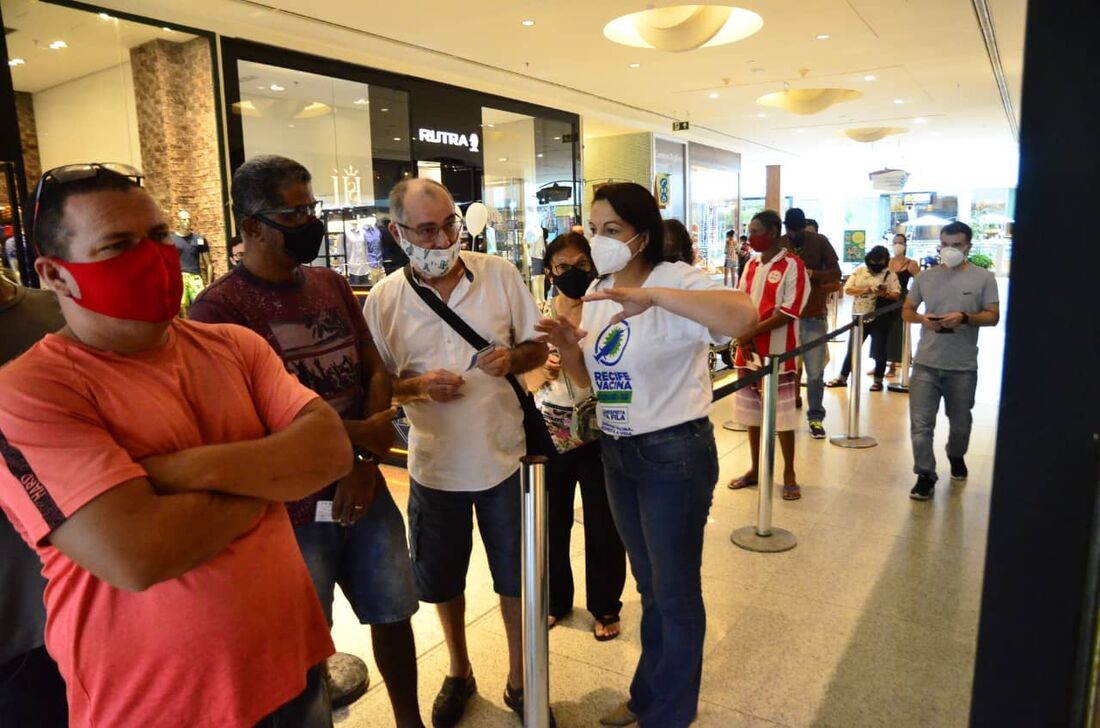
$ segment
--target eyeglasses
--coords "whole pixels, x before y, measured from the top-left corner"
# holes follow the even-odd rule
[[[308,204],[284,208],[261,210],[251,213],[251,216],[263,219],[277,217],[292,226],[296,223],[305,223],[311,219],[320,217],[323,209],[323,202],[318,199]]]
[[[243,262],[244,257],[244,253],[235,253],[231,255],[230,260],[232,263],[237,264]]]
[[[37,251],[37,225],[42,199],[48,188],[95,178],[106,172],[122,176],[141,186],[144,178],[140,171],[129,165],[118,163],[87,163],[61,166],[46,171],[39,180],[34,193],[30,226],[32,243]]]
[[[408,232],[410,242],[425,244],[434,243],[442,232],[448,242],[453,243],[457,240],[463,226],[462,220],[453,215],[442,225],[427,224],[414,228],[397,222],[398,227]]]
[[[590,261],[585,259],[577,262],[576,264],[565,264],[567,263],[555,264],[552,268],[553,275],[557,277],[564,276],[572,270],[577,269],[586,272],[592,272],[592,265]]]

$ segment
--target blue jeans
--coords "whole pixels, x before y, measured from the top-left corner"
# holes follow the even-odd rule
[[[612,514],[628,553],[642,603],[641,638],[642,652],[630,689],[629,709],[638,715],[641,728],[678,728],[688,726],[696,716],[701,675],[706,618],[701,586],[701,565],[704,531],[718,475],[718,464],[712,424],[704,418],[652,433],[626,438],[602,437],[605,475]]]
[[[967,453],[972,425],[972,409],[974,405],[978,371],[958,371],[938,369],[914,364],[909,383],[909,393],[912,447],[914,458],[914,473],[937,479],[933,440],[936,421],[942,397],[950,427],[946,451],[949,457],[962,457]]]
[[[807,383],[807,420],[812,421],[821,421],[825,419],[826,411],[823,403],[824,387],[824,376],[827,354],[827,346],[823,344],[803,354],[803,362]],[[827,333],[827,324],[825,319],[806,318],[799,321],[800,339],[803,344],[818,338]]]
[[[362,624],[387,624],[404,621],[417,611],[419,604],[416,594],[403,519],[387,487],[379,483],[376,497],[362,518],[352,525],[345,527],[338,523],[315,522],[296,527],[295,534],[328,622],[332,625],[332,609],[335,587],[338,583]]]

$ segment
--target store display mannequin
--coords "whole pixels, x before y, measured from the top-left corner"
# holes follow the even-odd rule
[[[356,218],[348,223],[345,234],[345,247],[347,258],[347,265],[349,280],[352,285],[366,285],[369,281],[368,260],[365,231],[360,220]]]
[[[181,315],[186,316],[191,304],[198,295],[213,279],[213,270],[208,243],[205,238],[193,231],[190,212],[181,208],[177,213],[175,230],[169,233],[179,255],[184,285],[183,298],[181,304]]]
[[[383,265],[383,254],[382,235],[376,217],[370,216],[365,220],[364,234],[366,247],[369,281],[372,286],[381,281],[387,275]]]

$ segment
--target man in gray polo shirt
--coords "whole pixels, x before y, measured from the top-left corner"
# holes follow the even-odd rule
[[[942,397],[950,425],[947,451],[952,481],[966,480],[968,473],[964,458],[968,448],[977,379],[978,327],[997,325],[1000,317],[997,285],[993,274],[967,262],[972,240],[972,229],[964,223],[954,222],[942,228],[940,254],[942,264],[913,279],[912,288],[901,313],[905,322],[922,324],[922,333],[910,379],[910,402],[911,436],[917,482],[909,493],[913,500],[928,500],[932,497],[937,479],[933,442],[935,425]],[[916,311],[923,302],[925,306],[923,315]]]

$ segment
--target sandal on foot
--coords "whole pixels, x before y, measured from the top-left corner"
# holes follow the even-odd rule
[[[593,632],[595,640],[599,642],[604,642],[612,640],[620,636],[620,631],[612,633],[601,635],[596,631],[597,625],[601,625],[606,629],[621,622],[619,614],[610,614],[600,617],[596,617],[593,627]]]
[[[827,388],[838,388],[847,386],[847,380],[839,377],[826,382],[824,386]]]
[[[870,386],[870,391],[875,392],[883,391],[883,381],[876,381]]]
[[[799,500],[801,497],[800,485],[794,484],[796,485],[784,485],[782,491],[782,498],[785,500]]]
[[[758,482],[756,478],[752,478],[745,476],[741,476],[730,481],[727,485],[728,489],[735,490],[742,489],[748,487],[756,486]]]

